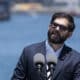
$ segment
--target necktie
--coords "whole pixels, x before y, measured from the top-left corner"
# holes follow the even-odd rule
[[[51,73],[48,65],[46,65],[47,72],[46,70],[47,74],[47,80],[51,80]]]

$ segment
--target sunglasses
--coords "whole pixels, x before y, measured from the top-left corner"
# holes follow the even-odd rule
[[[68,27],[61,24],[55,23],[55,22],[50,25],[52,28],[56,28],[58,30],[65,31],[70,29]]]

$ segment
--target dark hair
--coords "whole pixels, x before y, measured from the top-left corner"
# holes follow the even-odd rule
[[[69,22],[69,31],[73,31],[75,29],[75,25],[73,17],[69,14],[64,12],[58,12],[54,14],[53,13],[52,18],[50,23],[52,24],[55,19],[58,18],[66,18]]]

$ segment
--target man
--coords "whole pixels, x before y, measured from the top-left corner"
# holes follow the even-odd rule
[[[80,80],[80,54],[71,48],[67,46],[64,44],[65,40],[66,40],[70,37],[71,37],[72,34],[75,28],[75,26],[74,21],[72,16],[66,13],[62,12],[60,13],[55,13],[52,17],[48,30],[48,39],[44,41],[39,43],[33,44],[25,48],[24,49],[22,54],[16,67],[14,71],[14,73],[11,80],[42,80],[40,79],[45,80],[45,78],[42,79],[38,72],[38,71],[35,70],[35,66],[33,60],[34,55],[38,53],[42,53],[45,57],[47,53],[48,54],[54,54],[58,59],[58,61],[55,67],[55,70],[53,74],[53,79],[51,80]],[[43,70],[43,74],[47,73],[46,72],[46,70],[45,65],[42,70]]]

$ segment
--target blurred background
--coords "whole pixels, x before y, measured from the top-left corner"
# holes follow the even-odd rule
[[[69,40],[66,41],[66,44],[70,46],[79,52],[80,52],[80,0],[0,0],[0,80],[10,80],[11,77],[14,69],[19,58],[21,54],[24,47],[33,43],[34,43],[45,40],[47,37],[47,31],[48,27],[52,14],[53,14],[60,11],[69,13],[74,16],[76,28],[72,36]]]

